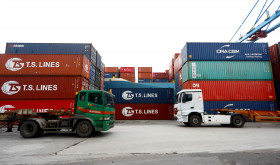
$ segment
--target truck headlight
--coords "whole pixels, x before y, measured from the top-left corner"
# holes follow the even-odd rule
[[[104,117],[103,121],[104,120],[110,120],[110,117]]]

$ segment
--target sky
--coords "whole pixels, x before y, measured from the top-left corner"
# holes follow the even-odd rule
[[[0,41],[0,53],[5,53],[5,46],[6,42],[58,43],[92,43],[102,56],[102,60],[108,68],[109,66],[126,67],[153,67],[153,72],[163,72],[169,68],[169,64],[175,53],[180,52],[186,42],[229,42],[231,38],[255,4],[257,0],[15,0],[9,1],[5,0],[0,2],[0,16],[1,20]],[[252,27],[266,0],[260,0],[258,4],[248,19],[232,41],[236,42],[240,36],[240,34],[245,35]],[[280,41],[280,28],[269,34],[267,38],[259,40],[258,42],[268,42],[270,46]],[[280,4],[280,0],[275,0],[269,9],[270,15],[274,14]],[[277,18],[270,26],[280,22],[280,18]],[[263,17],[259,23],[260,23],[267,17]],[[267,5],[273,0],[268,0]]]

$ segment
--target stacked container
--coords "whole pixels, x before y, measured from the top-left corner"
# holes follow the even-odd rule
[[[169,82],[169,73],[163,72],[154,72],[152,76],[153,76],[153,82],[161,83],[165,83]]]
[[[91,44],[61,44],[27,43],[7,43],[6,48],[6,54],[0,55],[0,82],[1,88],[0,99],[1,97],[0,106],[2,111],[20,109],[33,109],[42,112],[51,109],[59,109],[64,108],[73,110],[75,96],[80,90],[89,89],[92,83],[94,89],[100,89],[100,73],[99,75],[99,83],[96,83],[96,73],[100,72],[101,64],[99,69],[96,62],[101,60],[101,56],[97,58],[96,52],[94,48]]]
[[[119,68],[117,67],[105,67],[105,71],[104,78],[119,78],[120,77],[119,74]]]
[[[135,82],[135,67],[121,67],[120,70],[120,78],[122,78],[129,81],[134,82]]]
[[[279,51],[280,47],[280,42],[278,43],[273,45],[269,48],[271,60],[273,72],[274,81],[276,94],[277,100],[277,106],[279,109],[280,103],[280,52],[279,54],[280,50]]]
[[[153,82],[153,80],[152,67],[138,67],[138,82],[141,83],[148,83]]]
[[[213,108],[246,109],[259,110],[275,110],[275,98],[274,85],[272,79],[272,71],[269,54],[268,47],[266,43],[195,43],[187,43],[182,50],[180,59],[174,62],[176,92],[182,89],[202,89],[204,100],[204,108],[207,113],[214,113],[210,110]],[[180,60],[182,61],[182,65],[180,64]]]
[[[169,82],[174,82],[174,63],[176,59],[177,59],[180,54],[181,53],[175,53],[175,54],[170,63],[169,64],[169,71],[168,69],[169,77]]]

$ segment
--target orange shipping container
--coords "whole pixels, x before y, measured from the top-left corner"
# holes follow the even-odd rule
[[[89,79],[90,61],[83,55],[64,55],[44,54],[40,55],[36,54],[0,54],[0,75],[5,76],[32,76],[36,75],[41,76],[83,76]]]
[[[119,72],[119,68],[117,67],[105,67],[105,73],[118,73]]]
[[[152,73],[138,73],[138,79],[152,79],[153,77],[152,78]]]
[[[152,67],[138,67],[138,73],[151,73],[152,71]]]
[[[120,78],[122,78],[129,81],[134,82],[135,82],[135,73],[120,73]]]

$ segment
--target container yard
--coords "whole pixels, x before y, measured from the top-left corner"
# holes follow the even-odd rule
[[[51,164],[62,165],[90,164],[103,165],[113,164],[118,165],[168,165],[172,164],[181,165],[191,164],[228,165],[236,164],[245,165],[280,164],[280,130],[280,1],[269,0],[237,1],[205,1],[131,1],[127,0],[117,1],[87,1],[86,3],[78,1],[21,1],[1,1],[1,11],[2,19],[0,49],[0,165],[30,164],[39,165]]]

